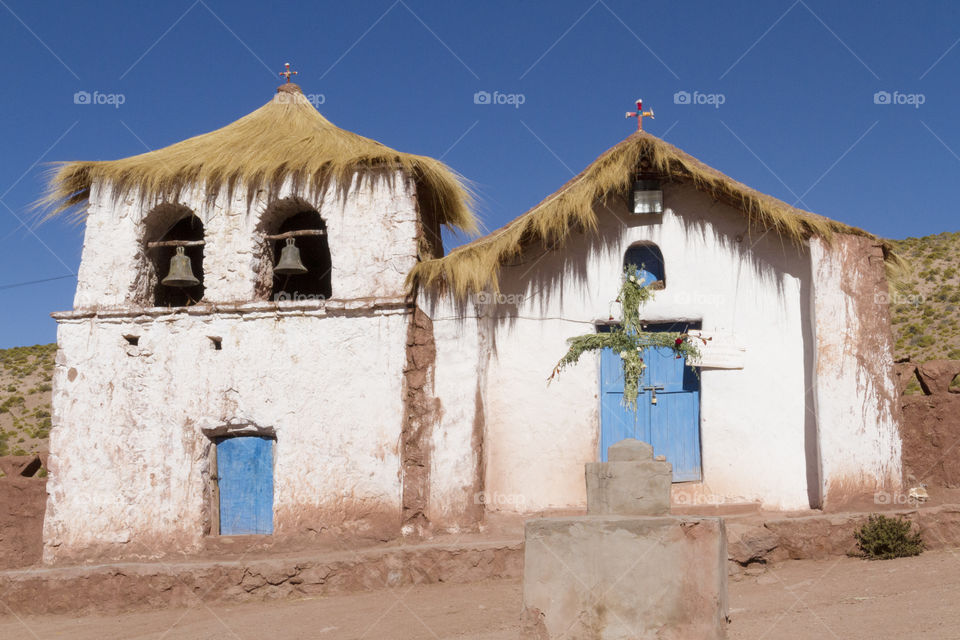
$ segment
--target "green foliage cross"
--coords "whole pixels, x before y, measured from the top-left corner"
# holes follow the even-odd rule
[[[686,358],[690,361],[700,359],[700,350],[695,340],[706,342],[704,338],[680,332],[646,332],[640,317],[640,309],[652,299],[654,294],[650,287],[642,283],[636,276],[638,269],[636,265],[627,265],[624,270],[623,279],[616,302],[621,303],[621,323],[606,333],[594,333],[568,338],[569,351],[559,360],[550,377],[550,381],[567,367],[576,364],[584,353],[598,351],[608,347],[618,353],[622,361],[624,374],[624,388],[623,403],[636,411],[639,389],[646,367],[643,358],[644,349],[652,347],[664,347],[672,349],[678,358]]]

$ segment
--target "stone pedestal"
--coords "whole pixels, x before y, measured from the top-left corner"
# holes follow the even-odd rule
[[[587,464],[588,516],[528,520],[525,531],[524,603],[522,637],[540,640],[560,638],[601,639],[715,640],[725,638],[727,603],[727,556],[725,528],[722,519],[668,516],[671,469],[668,462],[654,460],[651,447],[633,440],[611,446],[608,462]]]
[[[613,445],[608,452],[608,462],[586,463],[585,468],[588,515],[664,515],[669,513],[672,478],[672,465],[666,461],[654,459],[652,446],[637,440],[629,439]]]

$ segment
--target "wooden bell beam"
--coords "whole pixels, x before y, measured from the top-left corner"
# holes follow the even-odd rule
[[[150,242],[146,245],[148,249],[152,249],[162,247],[181,247],[204,246],[206,241],[200,240],[170,240],[168,241],[160,241]]]
[[[298,230],[286,232],[281,234],[268,235],[264,236],[266,240],[283,240],[289,238],[308,236],[321,236],[326,235],[326,230],[305,229],[307,230]]]
[[[270,241],[283,240],[290,238],[313,236],[321,236],[326,235],[326,230],[308,229],[291,231],[280,234],[265,235],[265,239]],[[156,241],[147,243],[147,249],[153,249],[163,247],[183,247],[204,246],[206,241],[200,240],[171,240],[167,241]]]

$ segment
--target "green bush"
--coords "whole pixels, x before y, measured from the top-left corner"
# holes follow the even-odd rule
[[[912,523],[901,518],[892,518],[882,515],[874,514],[869,516],[868,521],[854,533],[859,548],[864,557],[871,559],[889,559],[919,555],[924,549],[924,543],[919,532],[912,532]]]

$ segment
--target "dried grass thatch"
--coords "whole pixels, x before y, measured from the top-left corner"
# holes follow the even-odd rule
[[[259,189],[279,186],[287,177],[320,193],[333,179],[339,186],[348,185],[355,174],[374,176],[396,168],[402,169],[417,181],[421,208],[427,207],[438,215],[440,223],[470,233],[477,231],[477,222],[470,208],[472,197],[459,175],[436,159],[398,152],[372,140],[336,127],[319,113],[293,83],[280,86],[273,100],[250,114],[222,128],[151,152],[114,161],[63,162],[57,165],[41,205],[56,214],[83,203],[89,198],[91,183],[109,184],[115,197],[138,190],[143,198],[176,202],[181,193],[193,185],[203,185],[209,195],[244,184],[252,195]]]
[[[834,233],[849,233],[875,238],[867,232],[791,206],[782,201],[754,190],[708,166],[677,148],[645,132],[637,132],[610,149],[555,193],[522,215],[498,230],[451,251],[446,257],[420,262],[409,275],[410,284],[451,291],[458,297],[489,287],[497,289],[500,268],[535,242],[553,248],[560,248],[573,231],[595,231],[598,221],[594,206],[610,197],[625,198],[642,159],[647,171],[659,174],[665,179],[690,183],[703,192],[742,211],[752,228],[775,231],[781,237],[798,244],[815,235],[829,240]],[[876,239],[883,248],[889,271],[895,273],[905,266],[886,240]]]

